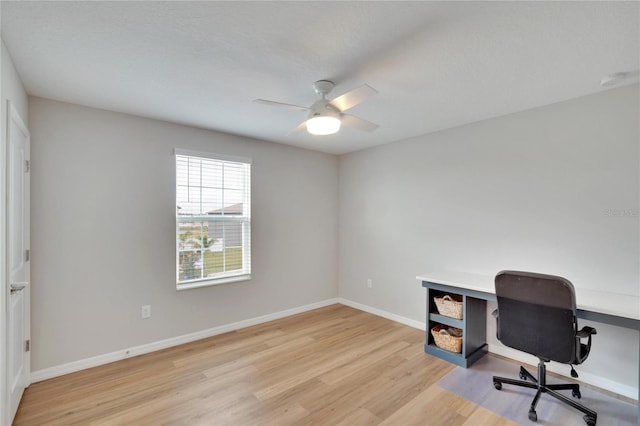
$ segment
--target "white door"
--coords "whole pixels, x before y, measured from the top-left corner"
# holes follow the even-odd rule
[[[9,280],[7,367],[7,379],[10,420],[13,420],[24,390],[30,383],[30,358],[29,354],[30,330],[30,264],[29,260],[30,238],[30,205],[29,201],[30,187],[30,135],[24,123],[11,103],[7,104],[7,162],[7,249]]]

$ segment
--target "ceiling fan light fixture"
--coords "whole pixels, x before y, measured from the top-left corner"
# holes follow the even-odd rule
[[[329,115],[316,115],[306,120],[306,126],[307,130],[310,134],[322,136],[325,135],[329,135],[337,133],[340,129],[341,123],[337,117]]]
[[[308,111],[307,118],[295,128],[294,132],[301,131],[306,127],[308,134],[323,136],[337,133],[344,126],[370,132],[377,129],[378,125],[350,114],[343,113],[379,92],[366,84],[360,87],[351,90],[333,99],[327,99],[327,95],[333,90],[336,84],[328,80],[320,80],[313,83],[314,90],[321,98],[308,107],[261,99],[255,99],[253,102],[296,110]]]

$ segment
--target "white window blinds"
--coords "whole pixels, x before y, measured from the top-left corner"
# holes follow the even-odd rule
[[[214,156],[191,155],[176,151],[176,222],[177,236],[176,240],[177,288],[182,289],[249,279],[251,272],[250,234],[251,230],[250,198],[250,162],[241,160],[231,161]]]

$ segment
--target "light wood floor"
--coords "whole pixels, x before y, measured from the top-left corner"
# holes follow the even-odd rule
[[[509,425],[513,423],[438,387],[436,382],[454,368],[451,364],[425,354],[423,350],[424,332],[340,304],[327,307],[252,327],[33,384],[26,390],[15,420],[15,425],[249,425],[473,425]]]

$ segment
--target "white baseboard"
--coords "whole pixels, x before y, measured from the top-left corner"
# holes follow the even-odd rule
[[[228,332],[278,319],[334,304],[340,303],[339,299],[335,298],[311,304],[228,324],[196,332],[121,350],[76,361],[31,372],[31,383],[37,382],[82,370],[106,364],[124,359],[183,344]]]
[[[365,305],[342,298],[338,298],[337,302],[347,306],[379,316],[415,328],[422,330],[426,330],[426,326],[424,322],[414,320],[395,314],[382,310]]]
[[[425,331],[427,325],[423,322],[414,320],[376,308],[343,298],[335,298],[266,315],[216,327],[160,341],[125,349],[32,372],[30,381],[33,383],[78,371],[167,348],[255,325],[338,303]],[[597,375],[582,371],[579,376],[582,382],[601,388],[632,399],[638,399],[638,392],[636,388],[613,381]],[[521,352],[499,345],[489,345],[489,352],[521,362],[535,365],[537,362],[535,358]],[[561,364],[550,363],[548,369],[556,373],[568,377],[566,369],[558,369]]]

